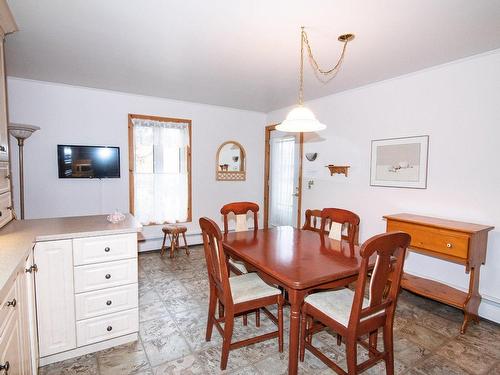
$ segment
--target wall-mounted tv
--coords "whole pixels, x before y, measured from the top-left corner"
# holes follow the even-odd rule
[[[58,170],[59,178],[120,178],[120,154],[119,147],[99,146],[63,145],[58,145]]]

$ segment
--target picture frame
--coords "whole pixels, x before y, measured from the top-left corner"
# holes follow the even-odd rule
[[[429,139],[428,135],[372,140],[371,147],[370,186],[372,186],[426,189],[427,185]]]

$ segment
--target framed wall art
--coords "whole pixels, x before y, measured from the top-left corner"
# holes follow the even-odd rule
[[[373,140],[371,146],[371,162],[370,185],[377,186],[411,188],[425,189],[427,185],[428,152],[429,136],[419,136],[387,139]]]

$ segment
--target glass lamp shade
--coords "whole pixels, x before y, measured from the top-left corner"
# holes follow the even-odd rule
[[[326,129],[326,125],[323,124],[318,121],[312,111],[305,107],[300,105],[290,111],[284,121],[276,127],[277,130],[287,132],[313,132],[320,131]]]
[[[40,127],[32,125],[23,124],[19,124],[11,123],[13,124],[9,124],[8,129],[11,135],[17,139],[23,139],[23,140],[30,137],[34,132],[40,129]]]

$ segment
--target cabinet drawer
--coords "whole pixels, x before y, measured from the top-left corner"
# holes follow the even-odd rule
[[[14,313],[18,307],[17,302],[18,304],[19,300],[17,292],[16,284],[17,283],[13,282],[6,295],[0,301],[0,337],[1,337],[5,329],[6,324],[9,319]],[[14,306],[12,305],[13,301],[16,301]]]
[[[10,221],[12,220],[11,196],[10,192],[6,192],[0,195],[0,227],[2,227]]]
[[[124,286],[105,289],[76,295],[76,320],[82,320],[102,315],[135,308],[138,306],[138,284],[131,284]]]
[[[0,194],[10,191],[10,183],[9,164],[6,162],[0,162]]]
[[[468,255],[469,241],[469,235],[448,230],[401,222],[389,221],[387,225],[387,231],[394,231],[401,230],[411,235],[411,242],[410,246],[412,247],[450,256],[463,259],[467,259]]]
[[[80,266],[74,268],[74,273],[75,293],[86,292],[105,288],[114,287],[127,284],[136,283],[138,278],[137,271],[137,259],[129,259],[125,260],[88,265]]]
[[[137,257],[137,234],[133,233],[132,234],[114,235],[75,239],[73,241],[73,250],[74,264],[77,265],[89,264]]]
[[[106,315],[77,322],[77,346],[83,346],[139,331],[138,330],[138,309],[132,309],[125,311]]]

